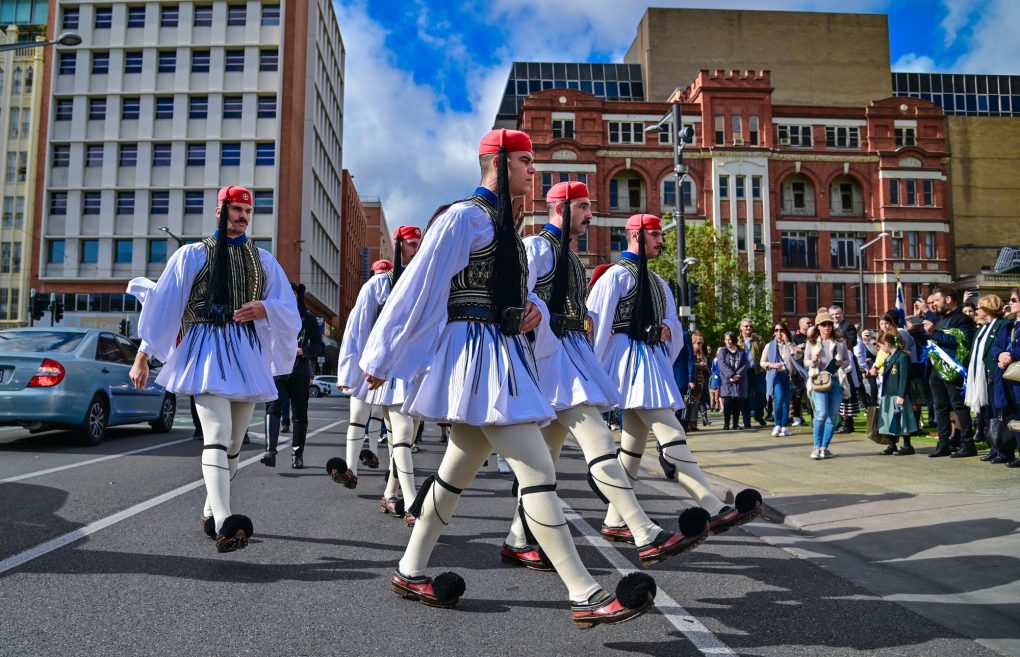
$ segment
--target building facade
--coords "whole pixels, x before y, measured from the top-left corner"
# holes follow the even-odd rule
[[[367,242],[368,250],[362,263],[369,265],[374,261],[382,259],[392,261],[394,257],[394,247],[392,233],[379,198],[366,198],[362,200],[368,222],[369,238]],[[371,275],[370,271],[363,270],[363,281]]]
[[[773,85],[769,72],[701,71],[692,84],[678,93],[684,123],[694,127],[694,141],[684,148],[689,173],[681,189],[686,219],[691,224],[707,222],[734,233],[736,247],[748,269],[764,272],[773,289],[777,316],[809,315],[823,305],[842,304],[850,317],[858,316],[859,247],[885,231],[889,237],[863,251],[869,325],[893,304],[897,274],[909,292],[920,293],[923,284],[951,281],[953,246],[950,232],[946,120],[940,108],[920,99],[884,98],[856,108],[773,104]],[[607,101],[574,90],[549,90],[525,99],[519,125],[534,138],[537,173],[533,204],[526,211],[527,231],[537,231],[546,220],[545,193],[554,183],[571,179],[589,183],[597,219],[579,249],[589,267],[616,260],[626,245],[625,221],[632,213],[671,213],[677,202],[670,128],[654,128],[672,104]]]
[[[255,211],[248,235],[260,246],[274,253],[291,279],[306,284],[310,309],[327,320],[335,319],[340,299],[340,219],[344,48],[333,6],[329,1],[100,2],[63,0],[50,3],[50,34],[73,30],[84,38],[79,49],[57,51],[45,71],[39,143],[45,145],[34,174],[39,181],[34,219],[38,250],[31,262],[33,285],[40,290],[63,295],[66,324],[117,327],[123,317],[134,323],[135,301],[124,294],[125,283],[134,276],[158,277],[176,247],[208,236],[215,227],[216,191],[227,183],[247,186],[253,190]]]

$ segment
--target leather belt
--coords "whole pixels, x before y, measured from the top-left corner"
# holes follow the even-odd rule
[[[496,310],[475,306],[451,306],[447,307],[448,317],[448,322],[467,322],[471,321],[494,324],[501,324],[501,319],[500,314]]]

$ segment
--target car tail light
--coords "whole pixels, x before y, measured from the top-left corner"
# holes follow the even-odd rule
[[[45,358],[28,384],[28,387],[51,387],[60,383],[63,379],[65,375],[65,368],[58,362],[49,358]]]

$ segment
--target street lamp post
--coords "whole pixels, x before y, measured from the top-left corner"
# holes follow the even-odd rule
[[[887,232],[882,232],[874,239],[858,247],[859,292],[858,299],[859,312],[861,319],[861,328],[864,329],[865,318],[865,314],[867,306],[866,299],[866,290],[864,281],[863,258],[863,254],[866,249],[872,245],[880,241],[890,234]]]
[[[43,47],[51,45],[58,45],[68,47],[74,47],[82,44],[82,37],[76,33],[70,32],[63,32],[56,39],[39,41],[17,41],[12,43],[0,44],[0,52],[29,48]]]
[[[184,240],[172,232],[170,230],[168,226],[159,226],[157,230],[167,233],[168,236],[175,240],[177,248],[181,248],[184,244]]]

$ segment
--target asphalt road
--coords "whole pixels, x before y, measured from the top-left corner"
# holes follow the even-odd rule
[[[0,655],[433,655],[446,657],[489,655],[776,655],[911,655],[941,657],[997,654],[798,556],[811,547],[800,539],[794,552],[739,528],[711,539],[699,549],[648,569],[658,583],[657,610],[627,624],[581,631],[572,626],[565,590],[556,576],[502,565],[497,554],[513,512],[509,475],[496,474],[494,458],[463,496],[457,515],[432,556],[433,573],[454,569],[467,579],[467,592],[456,610],[433,609],[394,596],[387,583],[411,531],[398,520],[379,514],[376,503],[383,489],[383,470],[361,470],[360,486],[352,491],[331,482],[323,467],[328,457],[341,454],[347,416],[346,399],[311,400],[311,431],[303,470],[291,470],[286,450],[273,470],[259,464],[260,440],[244,447],[233,489],[233,510],[252,516],[256,535],[245,551],[220,555],[198,527],[204,495],[199,466],[199,442],[191,440],[190,419],[185,411],[171,434],[154,434],[143,425],[113,429],[97,448],[77,447],[65,432],[31,435],[19,430],[0,430]],[[558,485],[582,558],[598,580],[611,589],[624,572],[640,568],[633,547],[609,545],[596,536],[605,508],[586,485],[580,451],[567,444]],[[687,505],[675,483],[660,480],[640,481],[637,490],[652,518],[674,530],[677,510]],[[436,425],[428,425],[422,451],[415,456],[419,482],[437,467],[442,454]]]

